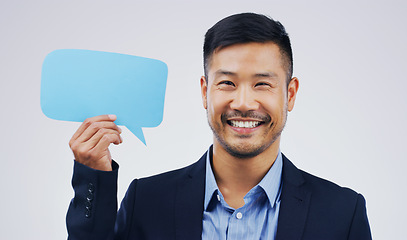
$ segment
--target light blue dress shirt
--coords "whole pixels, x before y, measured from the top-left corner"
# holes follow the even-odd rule
[[[211,164],[212,153],[209,149],[207,156],[206,163],[206,180],[204,206],[202,239],[206,240],[213,239],[225,240],[226,239],[235,240],[246,239],[244,240],[275,239],[280,205],[280,197],[282,184],[281,180],[282,170],[282,158],[280,150],[273,165],[258,185],[254,187],[245,195],[244,199],[245,205],[237,209],[232,208],[227,204],[218,188],[212,169]]]

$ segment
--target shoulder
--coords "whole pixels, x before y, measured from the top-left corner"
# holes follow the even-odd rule
[[[302,170],[299,170],[304,178],[306,183],[305,184],[311,189],[312,189],[315,194],[318,193],[323,194],[327,196],[333,196],[341,198],[357,198],[358,194],[357,192],[347,187],[344,187],[337,184],[333,182],[319,177]]]
[[[203,199],[206,153],[198,161],[188,166],[152,176],[133,180],[122,202],[119,214],[129,227],[129,231],[133,233],[136,238],[145,239],[146,235],[138,235],[141,233],[148,233],[151,239],[162,239],[171,238],[175,233],[176,226],[174,220],[176,218],[192,214],[198,210],[200,211],[203,205],[199,200]],[[157,232],[157,226],[161,228]]]
[[[128,190],[135,190],[137,187],[137,192],[143,191],[144,192],[155,192],[160,194],[173,191],[174,189],[179,183],[191,178],[202,178],[205,174],[205,166],[206,152],[199,160],[190,165],[174,170],[143,178],[133,180]]]
[[[293,183],[293,184],[298,186],[303,185],[307,189],[313,192],[313,194],[322,194],[328,196],[332,195],[335,196],[341,196],[347,198],[347,197],[354,198],[358,197],[358,193],[353,190],[349,188],[340,186],[333,182],[319,177],[297,168],[288,158],[283,155],[283,175],[284,181]]]
[[[151,176],[139,179],[139,182],[142,182],[146,184],[153,184],[156,182],[160,182],[164,181],[171,182],[186,178],[191,178],[196,176],[205,171],[205,166],[206,152],[199,160],[185,167],[170,171]]]
[[[307,214],[307,227],[304,232],[304,236],[324,236],[323,239],[333,239],[334,236],[363,236],[351,239],[370,239],[370,232],[367,217],[364,197],[360,194],[349,188],[340,186],[332,182],[313,175],[297,168],[283,155],[283,190],[281,198],[281,206],[285,209],[280,211],[285,213],[286,219],[292,220],[289,215],[297,215],[291,208],[297,209],[299,201],[301,206],[305,207]]]

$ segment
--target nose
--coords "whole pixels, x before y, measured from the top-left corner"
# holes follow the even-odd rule
[[[249,111],[252,110],[258,110],[259,106],[259,104],[256,99],[256,95],[254,91],[250,89],[250,87],[243,86],[239,86],[235,91],[235,93],[232,100],[230,104],[231,109],[236,110],[243,112]]]

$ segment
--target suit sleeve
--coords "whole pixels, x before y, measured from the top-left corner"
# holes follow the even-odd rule
[[[95,170],[79,163],[75,161],[74,166],[74,171],[72,181],[72,185],[75,193],[74,197],[71,201],[66,218],[68,234],[68,239],[73,240],[81,239],[96,240],[113,239],[115,234],[114,231],[117,212],[117,186],[118,164],[113,161],[112,166],[114,171],[108,172]]]
[[[352,222],[350,229],[348,240],[371,240],[372,238],[369,224],[367,216],[365,200],[363,196],[359,193],[357,200],[356,206]]]

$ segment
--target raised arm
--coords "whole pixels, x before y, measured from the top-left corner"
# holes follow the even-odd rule
[[[123,141],[120,136],[121,130],[114,122],[117,116],[111,115],[102,115],[85,120],[75,133],[69,143],[75,158],[74,171],[72,181],[72,185],[74,189],[75,195],[70,204],[66,219],[68,232],[68,239],[113,239],[115,234],[114,229],[117,212],[117,181],[118,165],[112,159],[108,148],[112,142],[114,144],[119,144]]]

